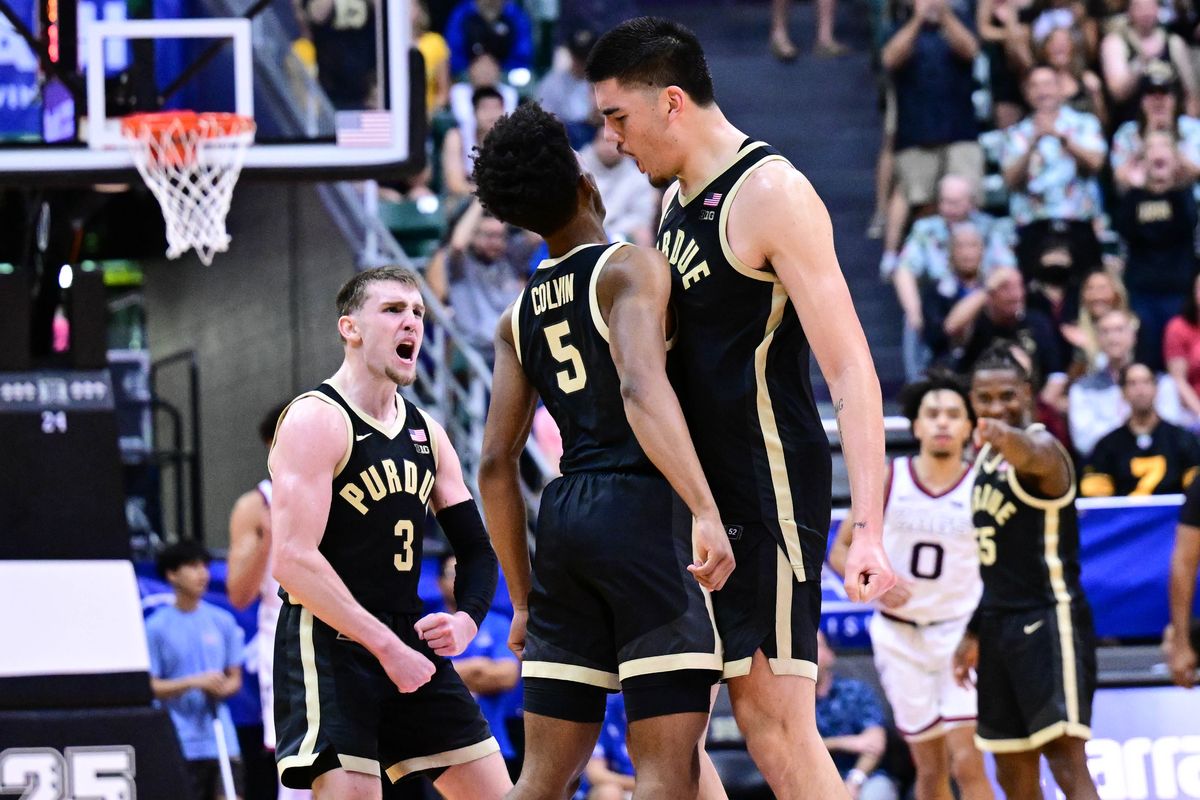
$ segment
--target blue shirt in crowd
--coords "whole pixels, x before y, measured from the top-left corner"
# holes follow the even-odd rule
[[[858,680],[840,677],[835,675],[829,693],[823,698],[818,696],[816,700],[816,719],[818,731],[823,738],[858,735],[870,727],[883,727],[885,723],[883,708],[877,693],[868,685]],[[832,757],[839,771],[843,776],[853,768],[858,758],[857,754],[845,752],[832,752]]]
[[[483,657],[498,661],[517,661],[516,657],[508,647],[507,643],[512,619],[506,615],[491,610],[485,617],[475,637],[461,655],[451,658],[455,661],[477,657]],[[518,681],[517,687],[502,693],[487,695],[477,695],[476,699],[505,758],[513,758],[516,754],[506,727],[506,720],[516,716],[521,706],[522,697],[521,686]]]
[[[934,147],[962,141],[974,141],[978,133],[972,94],[974,90],[973,61],[959,57],[953,50],[939,27],[924,25],[919,32],[910,57],[892,73],[897,105],[897,126],[895,136],[895,147],[897,151],[912,147]],[[969,30],[974,31],[973,21],[965,12],[955,9],[954,13]],[[898,22],[892,28],[889,39],[903,26]]]
[[[624,775],[633,775],[635,771],[628,749],[627,740],[627,720],[622,694],[617,693],[608,695],[605,717],[598,741],[593,753],[593,758],[603,758],[611,771]]]
[[[150,616],[146,623],[151,675],[160,679],[176,679],[211,671],[222,671],[241,664],[245,636],[229,612],[202,601],[193,612],[185,612],[173,605],[163,606]],[[225,733],[226,746],[231,757],[240,756],[236,732],[227,704],[213,699],[199,689],[191,689],[175,698],[156,702],[167,708],[180,741],[184,757],[188,760],[216,759],[218,754],[213,725],[214,714],[219,714]]]

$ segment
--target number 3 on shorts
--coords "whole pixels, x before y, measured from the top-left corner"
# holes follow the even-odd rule
[[[395,535],[401,538],[401,544],[403,551],[394,555],[394,565],[397,571],[406,572],[411,570],[413,566],[413,558],[412,543],[414,532],[414,527],[412,522],[408,520],[401,520],[396,523],[394,530]]]

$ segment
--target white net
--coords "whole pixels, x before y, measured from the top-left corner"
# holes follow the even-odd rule
[[[123,120],[122,129],[130,148],[138,171],[159,202],[166,223],[167,257],[174,259],[193,248],[204,265],[210,265],[215,253],[226,251],[231,240],[225,225],[233,190],[241,171],[246,151],[254,139],[254,120],[233,114],[197,114],[190,112],[166,112],[158,114],[137,115]]]

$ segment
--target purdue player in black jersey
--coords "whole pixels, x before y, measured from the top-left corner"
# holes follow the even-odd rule
[[[1040,798],[1040,756],[1045,754],[1058,786],[1069,800],[1092,800],[1099,798],[1087,766],[1084,743],[1090,736],[1091,705],[1096,683],[1095,643],[1090,608],[1080,583],[1079,537],[1073,464],[1064,447],[1041,425],[1030,425],[1033,392],[1026,368],[1018,359],[1016,344],[1000,340],[985,352],[974,366],[969,394],[977,417],[976,438],[979,445],[972,502],[984,589],[981,601],[955,654],[956,679],[965,684],[977,670],[978,710],[976,745],[995,754],[999,782],[1009,798]]]
[[[380,268],[358,273],[337,293],[338,331],[344,343],[344,361],[332,378],[292,402],[281,417],[269,461],[273,476],[272,557],[284,602],[277,628],[275,669],[277,761],[282,783],[292,788],[312,788],[315,798],[378,800],[382,792],[381,774],[393,780],[425,772],[444,796],[452,798],[500,798],[511,786],[503,759],[480,711],[448,660],[467,646],[490,605],[496,582],[496,561],[477,509],[463,481],[459,460],[442,427],[395,390],[413,382],[423,333],[424,307],[415,275],[401,268]],[[457,613],[424,615],[417,592],[427,509],[431,505],[457,556]]]
[[[810,346],[827,380],[838,417],[851,486],[854,535],[846,566],[846,587],[852,600],[869,601],[890,589],[895,580],[881,545],[885,469],[880,391],[869,350],[834,252],[829,216],[811,184],[771,147],[748,137],[727,120],[716,103],[702,48],[692,32],[670,21],[646,17],[625,21],[598,40],[586,66],[608,134],[655,184],[668,185],[657,242],[671,264],[673,306],[678,316],[675,385],[703,468],[726,526],[730,528],[738,568],[713,602],[725,649],[725,673],[736,718],[755,761],[777,796],[841,798],[847,794],[815,726],[816,636],[820,612],[820,575],[830,519],[831,467],[828,441],[813,398],[809,375]]]
[[[496,124],[477,155],[474,176],[480,201],[497,217],[544,236],[551,258],[543,262],[498,325],[493,393],[485,434],[480,480],[484,507],[516,608],[510,644],[523,660],[526,739],[525,760],[514,798],[562,798],[588,761],[605,715],[605,692],[623,690],[629,723],[630,749],[638,769],[635,797],[697,797],[702,767],[699,743],[707,723],[711,686],[721,677],[721,647],[704,588],[719,590],[734,566],[731,549],[665,372],[669,277],[658,251],[607,242],[603,227],[604,209],[593,180],[581,172],[562,123],[531,103]],[[537,547],[531,573],[517,460],[526,441],[539,395],[562,430],[564,449],[560,476],[543,492],[536,534]],[[722,791],[709,766],[709,793]]]

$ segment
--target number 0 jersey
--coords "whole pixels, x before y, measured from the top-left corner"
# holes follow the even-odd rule
[[[564,474],[587,471],[659,473],[639,445],[626,417],[620,390],[620,380],[610,353],[607,326],[601,314],[596,293],[597,281],[608,260],[622,243],[610,245],[594,244],[580,245],[561,257],[542,261],[514,305],[512,313],[512,333],[517,356],[528,379],[536,389],[562,433],[563,449],[559,470]]]
[[[989,445],[985,445],[976,460],[976,476],[972,497],[973,519],[976,530],[984,589],[980,607],[984,611],[1032,609],[1084,599],[1080,578],[1078,517],[1075,505],[1075,475],[1072,467],[1070,488],[1063,496],[1051,499],[1038,498],[1019,483],[1015,470]],[[1070,458],[1063,449],[1062,454],[1070,464]],[[1037,424],[1026,430],[1042,428]]]
[[[916,474],[912,458],[900,457],[893,460],[883,523],[883,544],[896,575],[910,584],[911,597],[904,606],[886,611],[890,614],[921,624],[969,617],[977,606],[982,590],[978,555],[971,509],[972,470],[965,464],[962,477],[954,486],[939,494],[933,494],[922,485]]]
[[[726,169],[686,198],[676,186],[659,222],[658,245],[671,265],[672,299],[677,316],[678,338],[672,353],[672,375],[697,453],[726,526],[765,525],[783,549],[799,581],[818,576],[825,554],[831,503],[831,464],[829,443],[812,394],[808,340],[782,282],[770,268],[754,269],[740,261],[728,242],[727,227],[730,209],[746,179],[758,168],[774,162],[787,163],[777,150],[763,143],[746,141]]]
[[[329,515],[319,549],[360,605],[371,612],[417,614],[424,608],[418,592],[427,507],[436,477],[437,451],[432,425],[423,411],[397,393],[397,419],[388,427],[355,406],[329,382],[292,400],[315,397],[338,408],[345,419],[347,431],[346,451],[334,474]]]

